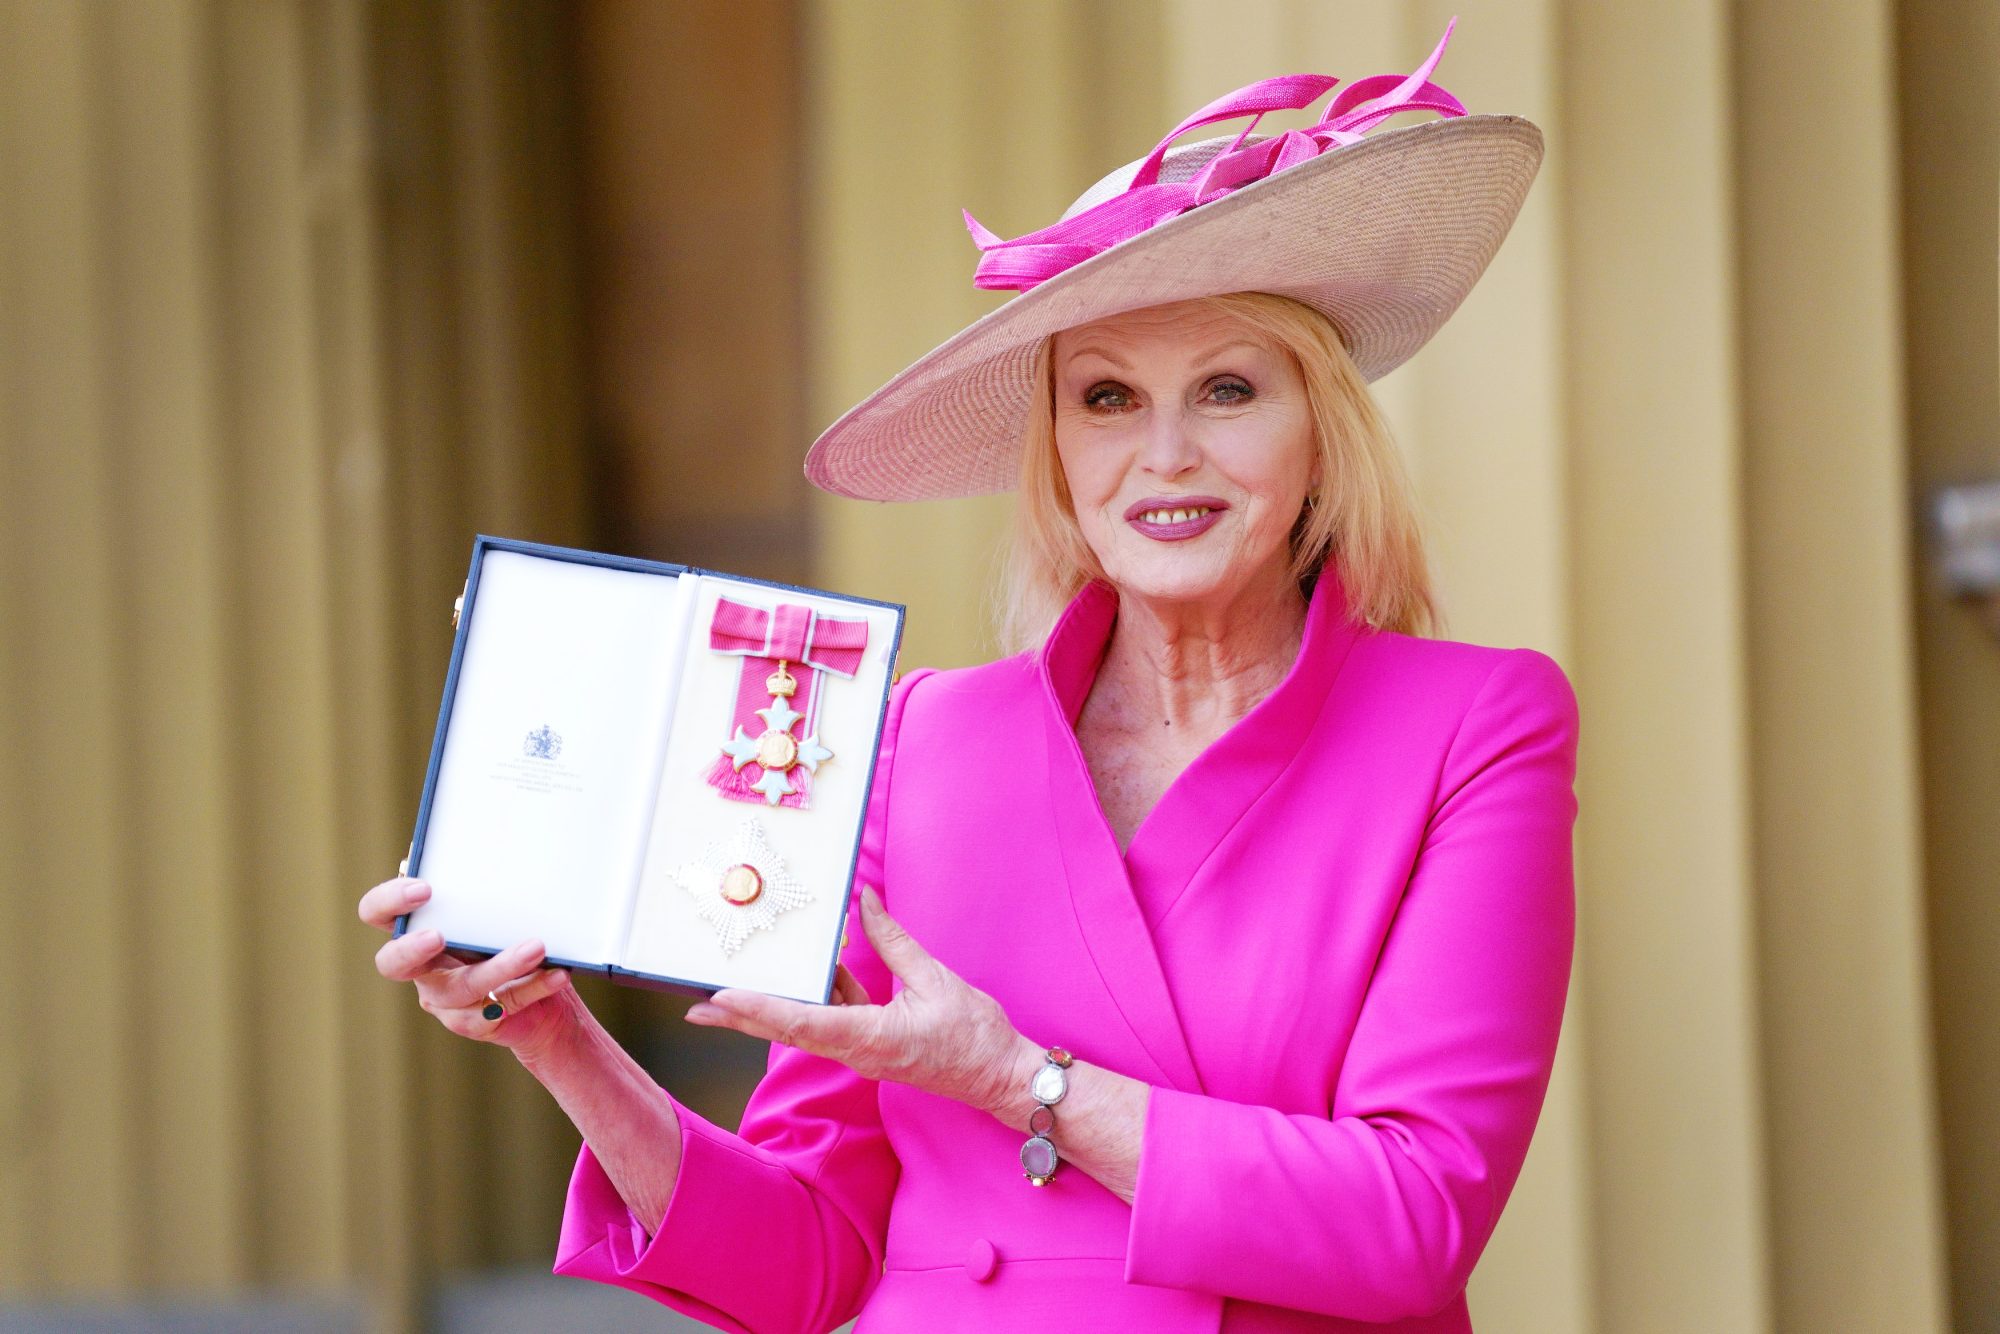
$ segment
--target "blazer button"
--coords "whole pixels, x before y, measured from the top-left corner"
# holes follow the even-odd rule
[[[974,1282],[986,1282],[992,1277],[997,1265],[997,1252],[989,1240],[981,1238],[974,1242],[969,1251],[965,1263],[967,1274]]]

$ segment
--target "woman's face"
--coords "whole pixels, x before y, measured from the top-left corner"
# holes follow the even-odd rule
[[[1185,302],[1133,312],[1060,332],[1053,345],[1055,443],[1082,533],[1111,582],[1127,593],[1164,601],[1227,602],[1261,582],[1281,585],[1290,561],[1288,537],[1319,474],[1304,381],[1293,357],[1266,335],[1235,317]]]

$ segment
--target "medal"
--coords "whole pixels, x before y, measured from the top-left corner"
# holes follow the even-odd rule
[[[810,607],[787,603],[768,610],[718,598],[710,629],[711,650],[743,657],[730,736],[707,774],[707,781],[727,798],[803,810],[820,766],[835,756],[818,736],[818,720],[826,676],[852,678],[860,666],[868,635],[867,621],[822,618]]]
[[[730,834],[711,842],[699,857],[677,868],[674,875],[681,887],[695,899],[697,913],[716,930],[720,946],[727,956],[737,952],[753,932],[771,929],[780,914],[810,901],[814,895],[789,870],[771,845],[757,816],[748,816]]]

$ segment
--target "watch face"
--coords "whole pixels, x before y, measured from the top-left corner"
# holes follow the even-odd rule
[[[1049,1062],[1036,1072],[1031,1083],[1031,1095],[1040,1103],[1055,1103],[1065,1095],[1067,1086],[1067,1071],[1061,1066]]]

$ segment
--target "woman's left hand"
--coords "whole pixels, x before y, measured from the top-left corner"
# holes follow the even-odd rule
[[[992,1112],[1013,1092],[1025,1042],[994,998],[969,984],[927,952],[886,912],[872,887],[862,887],[862,924],[880,959],[904,984],[888,1005],[874,1005],[857,978],[842,964],[837,971],[834,1005],[820,1006],[737,988],[723,989],[687,1011],[689,1021],[723,1027],[841,1061],[868,1079],[895,1081]]]

